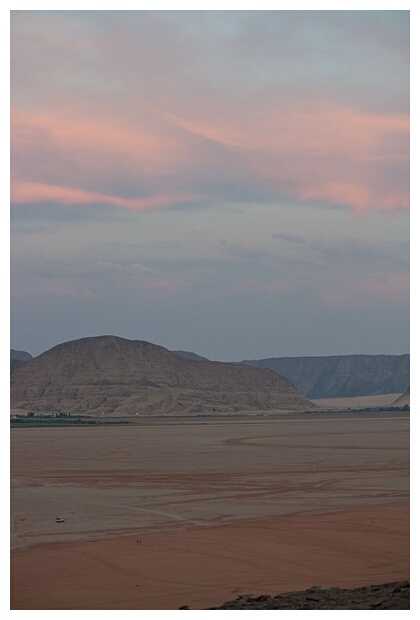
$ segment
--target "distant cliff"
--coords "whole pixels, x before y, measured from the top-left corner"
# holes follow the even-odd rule
[[[405,392],[410,382],[410,354],[398,355],[356,355],[317,357],[284,357],[255,360],[245,360],[240,363],[261,368],[267,368],[277,372],[291,381],[299,393],[306,395],[309,399],[324,398],[333,398],[369,395],[400,393]]]
[[[24,365],[28,360],[32,359],[32,355],[25,351],[21,351],[10,349],[10,374],[16,370]]]

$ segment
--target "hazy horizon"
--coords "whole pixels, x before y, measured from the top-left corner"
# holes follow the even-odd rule
[[[88,336],[109,335],[151,342],[171,350],[190,351],[216,361],[330,355],[401,355],[409,352],[409,188],[409,94],[410,11],[11,11],[11,308],[10,347],[37,355],[61,343]]]
[[[207,358],[211,361],[216,361],[237,362],[255,359],[265,359],[285,357],[336,357],[350,355],[391,355],[395,356],[410,355],[410,350],[400,353],[360,353],[328,354],[317,356],[319,355],[280,355],[264,356],[260,358],[249,358],[225,360],[214,358]],[[22,348],[18,349],[11,346],[10,349],[19,352],[30,353],[32,357],[36,357],[49,350],[54,347],[79,339],[77,338],[68,341],[58,342],[47,349],[34,354],[26,349]],[[208,357],[194,350],[178,349],[169,349],[164,344],[152,343],[149,341],[145,341],[154,344],[165,348],[172,352],[177,352],[192,353],[204,357]],[[116,334],[97,334],[93,336],[83,336],[82,338],[98,337],[105,336],[125,338]],[[141,338],[126,338],[127,340],[138,341],[144,341],[144,340]]]

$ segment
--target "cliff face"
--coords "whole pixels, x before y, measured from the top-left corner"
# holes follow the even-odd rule
[[[37,411],[100,414],[117,413],[121,414],[180,413],[229,411],[233,412],[277,409],[292,410],[310,409],[313,405],[306,398],[298,393],[290,381],[267,369],[259,369],[237,364],[203,361],[182,358],[162,347],[142,341],[132,341],[112,336],[102,336],[77,340],[59,345],[28,362],[11,376],[11,408]]]
[[[273,358],[258,360],[246,360],[241,363],[261,368],[268,368],[277,372],[291,381],[300,393],[304,394],[309,398],[335,398],[394,393],[402,393],[406,390],[409,383],[409,371],[410,361],[409,354],[398,356],[388,355],[359,355],[316,357],[293,357]]]

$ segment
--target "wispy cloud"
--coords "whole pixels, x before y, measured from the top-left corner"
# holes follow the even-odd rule
[[[352,269],[356,268],[360,269],[364,266],[366,270],[373,271],[407,270],[409,266],[409,249],[407,245],[393,244],[386,244],[376,241],[368,242],[357,239],[345,238],[332,240],[324,238],[318,238],[307,245],[306,254],[310,261],[316,260],[321,262],[325,266],[329,265],[333,268],[336,269],[342,266],[346,266]]]
[[[124,209],[145,210],[164,209],[181,204],[239,202],[248,200],[312,202],[364,211],[392,212],[408,208],[409,119],[404,97],[398,109],[393,85],[387,95],[394,103],[385,108],[386,59],[405,68],[403,38],[396,37],[390,24],[380,16],[377,26],[387,35],[366,40],[358,13],[349,14],[347,22],[339,11],[330,15],[282,12],[228,15],[210,11],[202,20],[198,12],[186,12],[183,18],[175,12],[138,12],[134,12],[131,23],[124,13],[87,15],[77,11],[60,17],[58,13],[17,14],[12,21],[12,199],[15,204],[55,201],[60,204],[102,204]],[[374,78],[374,67],[381,80],[381,94],[366,106],[366,95],[373,87],[354,78],[354,92],[343,101],[338,87],[332,89],[335,57],[325,66],[325,54],[341,44],[337,36],[356,37],[362,50],[353,49],[348,61],[356,75],[360,74],[354,57],[365,53],[365,71]],[[325,35],[325,50],[315,35],[314,22]],[[369,56],[380,52],[384,55],[380,65]],[[45,75],[54,88],[48,88]]]
[[[11,199],[13,204],[50,203],[65,205],[102,205],[139,211],[145,211],[157,209],[162,209],[180,204],[184,204],[200,202],[204,197],[196,195],[181,195],[171,194],[166,196],[157,194],[147,198],[142,198],[130,199],[108,194],[103,194],[67,187],[62,187],[53,185],[32,183],[23,183],[12,184],[11,191]]]
[[[369,274],[364,274],[360,277],[346,278],[345,282],[325,289],[321,292],[320,296],[324,303],[328,304],[335,308],[350,311],[355,308],[368,308],[371,306],[378,307],[382,304],[407,308],[406,300],[409,298],[410,286],[409,277],[407,273],[385,274],[380,277]]]
[[[124,261],[98,260],[89,262],[75,260],[58,260],[52,261],[44,256],[40,256],[29,266],[25,266],[16,259],[13,268],[14,282],[20,282],[12,287],[12,299],[36,299],[48,296],[98,300],[107,298],[109,289],[121,290],[122,294],[138,297],[146,295],[150,298],[181,293],[189,288],[190,282],[185,274],[172,272],[168,270],[153,268],[135,261]]]
[[[367,324],[360,349],[385,349],[383,333],[389,334],[394,351],[406,348],[408,293],[409,127],[409,44],[410,14],[404,11],[58,11],[14,11],[11,16],[11,91],[12,317],[15,334],[43,340],[106,330],[146,339],[184,349],[187,341],[211,358],[255,357],[244,350],[251,338],[263,357],[275,346],[280,355],[287,340],[289,354],[325,352],[353,350],[356,317]]]
[[[224,254],[237,259],[243,259],[248,260],[259,261],[265,259],[273,259],[272,254],[267,250],[263,248],[252,246],[243,246],[230,243],[224,241],[220,241],[219,246]]]
[[[310,108],[264,109],[257,115],[250,109],[243,109],[240,117],[232,112],[200,125],[178,119],[143,131],[116,121],[76,119],[68,111],[52,116],[34,116],[17,112],[12,112],[12,200],[15,204],[47,201],[65,204],[89,204],[96,203],[129,209],[141,210],[165,208],[183,203],[218,202],[224,199],[243,200],[243,187],[260,200],[272,200],[287,196],[291,199],[347,206],[361,211],[406,209],[409,205],[408,184],[404,182],[408,163],[409,119],[403,116],[378,116],[340,108],[326,104]],[[131,196],[124,195],[124,178]],[[206,117],[204,104],[199,116]],[[395,172],[390,179],[388,172],[391,167]],[[228,196],[222,189],[230,185]]]
[[[303,236],[287,233],[273,233],[272,236],[276,239],[277,239],[289,242],[289,243],[296,244],[300,245],[305,244],[305,239]]]

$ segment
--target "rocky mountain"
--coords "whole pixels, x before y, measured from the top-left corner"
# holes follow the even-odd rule
[[[32,359],[32,355],[25,351],[21,351],[10,349],[10,373],[14,372],[14,371],[22,366],[28,361]]]
[[[255,367],[272,369],[290,380],[295,386],[299,392],[311,399],[348,397],[383,394],[404,393],[410,380],[410,354],[400,355],[355,355],[316,357],[284,357],[255,360],[245,360],[241,363]]]
[[[59,345],[29,361],[11,375],[11,405],[13,410],[30,410],[36,412],[59,412],[91,414],[136,414],[246,412],[265,410],[307,410],[313,407],[306,397],[300,395],[289,381],[271,370],[254,368],[244,365],[218,362],[198,361],[181,357],[162,347],[144,341],[132,341],[112,336],[102,336],[76,340]]]

